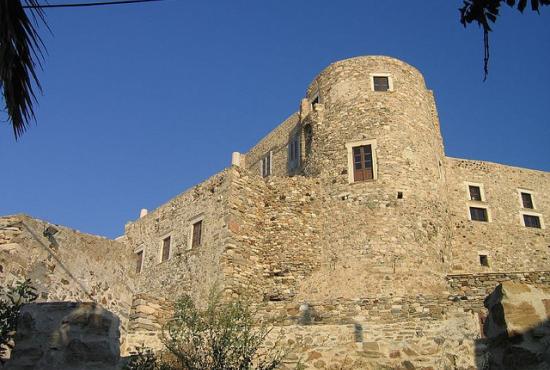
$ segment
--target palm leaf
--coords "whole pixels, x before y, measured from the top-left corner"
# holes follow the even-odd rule
[[[19,0],[0,0],[0,89],[2,90],[8,119],[12,126],[16,140],[24,133],[32,120],[35,120],[34,106],[37,102],[35,88],[42,91],[36,72],[36,66],[40,67],[44,56],[45,46],[37,31],[38,24],[43,23],[47,26],[43,11],[36,0],[22,0],[24,4]],[[29,12],[32,18],[31,20],[22,6],[30,7]]]

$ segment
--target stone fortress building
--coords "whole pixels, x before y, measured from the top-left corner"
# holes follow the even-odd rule
[[[381,365],[443,368],[447,365],[465,369],[483,360],[475,341],[483,335],[480,326],[486,314],[482,299],[501,281],[521,281],[548,292],[550,279],[550,236],[545,225],[550,216],[550,173],[481,161],[446,157],[434,98],[419,70],[397,59],[381,56],[367,56],[342,60],[328,66],[310,84],[299,109],[246,153],[233,153],[232,166],[148,213],[144,210],[138,219],[126,225],[125,234],[113,242],[21,215],[0,218],[0,279],[6,283],[25,276],[34,280],[44,301],[97,301],[121,319],[122,353],[141,343],[158,348],[161,325],[170,313],[170,303],[185,292],[201,303],[215,283],[229,296],[250,296],[262,316],[277,319],[277,331],[290,343],[301,342],[300,353],[290,356],[289,361],[302,360],[308,369],[349,365],[360,369],[372,360]]]

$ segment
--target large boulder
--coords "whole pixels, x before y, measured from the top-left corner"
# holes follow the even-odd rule
[[[485,306],[488,310],[488,315],[484,325],[484,332],[487,338],[486,342],[487,348],[482,362],[487,364],[490,369],[550,369],[550,288],[538,288],[525,284],[513,282],[503,282],[485,300]]]
[[[15,348],[10,359],[6,365],[7,370],[56,370],[60,369],[69,370],[82,370],[86,369],[107,370],[115,370],[120,359],[119,346],[119,320],[114,314],[93,303],[57,302],[55,303],[42,303],[25,305],[21,310],[15,340]]]

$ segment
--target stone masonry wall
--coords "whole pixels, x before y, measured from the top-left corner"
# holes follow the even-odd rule
[[[37,289],[40,302],[71,301],[95,301],[119,316],[122,333],[126,331],[134,286],[133,259],[122,243],[87,234],[54,224],[59,231],[51,238],[45,237],[42,232],[51,224],[23,215],[0,217],[0,280],[3,287],[11,286],[15,282],[29,278]]]
[[[214,176],[197,186],[181,194],[144,217],[126,225],[126,238],[127,248],[134,253],[139,250],[143,250],[144,258],[142,269],[136,280],[137,293],[145,293],[162,298],[173,299],[185,293],[190,294],[194,299],[204,300],[211,286],[218,283],[223,285],[224,280],[220,259],[224,251],[228,234],[227,218],[228,212],[229,169]],[[192,224],[202,219],[202,234],[200,246],[192,248],[191,243]],[[170,256],[167,261],[161,262],[161,256],[163,239],[170,236]]]
[[[261,159],[272,150],[272,170],[274,175],[279,176],[286,176],[289,172],[288,165],[288,143],[290,138],[295,131],[298,124],[299,113],[294,113],[265,137],[246,153],[246,168],[256,174],[261,174]]]
[[[520,211],[529,211],[522,208],[518,188],[533,191],[534,211],[542,216],[543,222],[550,218],[550,173],[513,167],[487,162],[447,158],[449,210],[452,221],[451,225],[453,258],[452,263],[452,272],[499,272],[548,270],[550,266],[550,234],[547,229],[528,228],[521,225]],[[468,221],[468,206],[488,206],[490,222]],[[470,201],[466,181],[481,184],[486,198],[481,202]],[[480,266],[479,254],[484,254],[488,256],[489,267]]]

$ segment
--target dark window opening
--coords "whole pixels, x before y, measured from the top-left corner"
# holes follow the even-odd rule
[[[389,78],[386,76],[373,76],[374,91],[388,91],[389,89]]]
[[[140,251],[136,253],[136,271],[137,273],[141,273],[142,269],[143,261],[143,251]]]
[[[522,192],[521,195],[522,202],[523,208],[529,209],[533,209],[534,208],[531,194]]]
[[[403,192],[399,191],[398,191],[397,195],[397,199],[403,199]]]
[[[317,104],[319,103],[319,96],[316,96],[311,103],[312,107],[313,107]]]
[[[304,128],[304,137],[305,149],[305,153],[308,157],[311,153],[313,136],[313,134],[311,125],[306,125]]]
[[[291,140],[289,146],[289,160],[290,162],[294,162],[298,160],[299,158],[299,146],[300,142],[299,140],[299,136],[295,135]]]
[[[470,207],[470,212],[471,220],[478,221],[482,221],[487,222],[488,220],[487,209],[483,208],[474,207]]]
[[[371,145],[365,145],[352,148],[353,159],[354,181],[362,181],[369,180],[373,179],[373,166],[372,149]]]
[[[480,265],[485,267],[489,267],[488,256],[486,255],[479,255],[479,259]]]
[[[201,245],[202,233],[202,220],[193,224],[192,237],[192,247],[197,247]]]
[[[262,176],[265,177],[271,175],[271,152],[266,155],[266,156],[262,158]]]
[[[166,261],[168,260],[170,256],[170,253],[171,237],[169,236],[163,239],[162,256],[162,262]]]
[[[523,215],[524,223],[526,227],[537,228],[541,228],[540,218],[538,216],[528,215]]]
[[[470,185],[469,187],[470,199],[474,201],[482,201],[480,186],[476,186]]]

